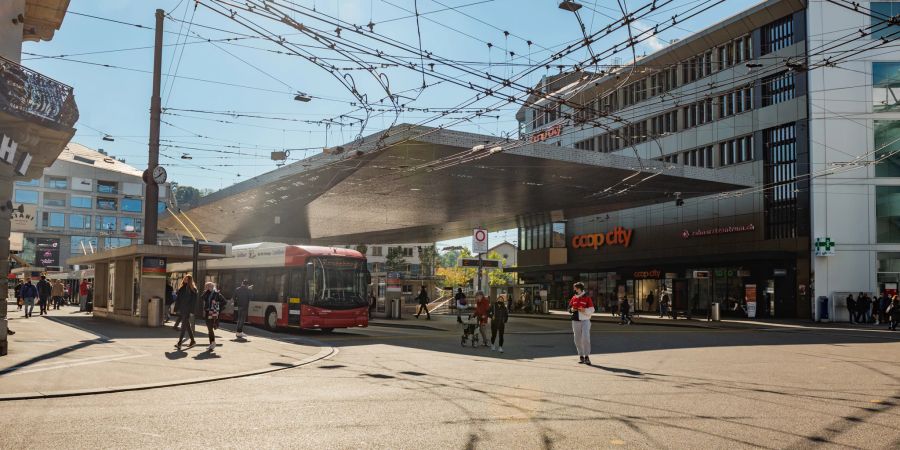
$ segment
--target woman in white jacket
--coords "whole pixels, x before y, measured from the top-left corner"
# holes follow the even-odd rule
[[[592,365],[589,356],[591,352],[590,335],[591,322],[590,319],[595,310],[592,300],[585,291],[585,287],[583,283],[579,282],[574,284],[574,289],[576,293],[571,299],[569,303],[569,310],[572,315],[572,325],[576,349],[580,359],[579,363],[583,364]]]

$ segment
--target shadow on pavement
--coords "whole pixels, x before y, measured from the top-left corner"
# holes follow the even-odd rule
[[[12,367],[0,370],[0,375],[8,374],[20,370],[37,363],[45,361],[94,345],[108,343],[108,341],[104,339],[95,339],[91,340],[85,340],[73,345],[36,356],[20,363]]]

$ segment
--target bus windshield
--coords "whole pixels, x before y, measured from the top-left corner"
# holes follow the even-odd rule
[[[314,274],[308,278],[310,298],[309,305],[317,307],[340,310],[367,307],[368,303],[365,297],[367,277],[365,262],[356,259],[323,257],[325,258],[315,258],[312,262]]]

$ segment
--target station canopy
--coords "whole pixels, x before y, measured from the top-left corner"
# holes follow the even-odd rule
[[[449,130],[411,125],[397,126],[309,157],[203,197],[196,206],[185,212],[210,240],[238,243],[273,241],[295,244],[330,244],[428,242],[467,236],[479,225],[492,231],[513,228],[536,220],[555,220],[674,201],[678,192],[684,198],[723,193],[751,186],[753,181],[710,169],[679,165],[651,160]],[[159,229],[184,234],[184,228],[169,214],[163,214]]]

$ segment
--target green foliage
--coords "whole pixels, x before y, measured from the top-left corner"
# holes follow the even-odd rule
[[[197,205],[202,195],[199,189],[189,186],[179,186],[181,185],[173,187],[173,189],[178,207],[184,209],[190,208]]]
[[[356,246],[355,250],[359,252],[365,256],[367,253],[368,247],[364,244],[360,244]]]
[[[516,282],[516,273],[505,272],[501,269],[492,269],[486,271],[489,278],[489,282],[491,286],[505,286],[514,285]],[[487,259],[496,259],[501,261],[501,267],[505,265],[507,261],[498,253],[495,251],[488,254]]]
[[[404,256],[402,247],[399,246],[395,247],[389,247],[385,263],[385,268],[387,272],[397,272],[406,271],[407,267],[407,262]]]
[[[431,246],[419,247],[418,251],[422,267],[422,276],[433,276],[440,262],[436,246],[432,244]]]

